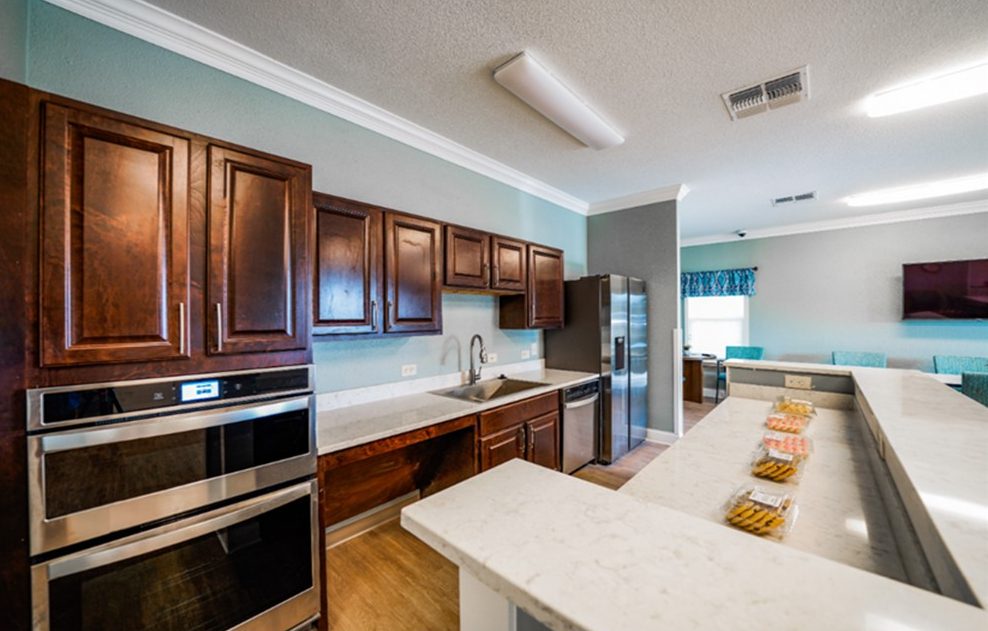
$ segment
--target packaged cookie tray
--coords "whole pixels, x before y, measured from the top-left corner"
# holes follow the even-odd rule
[[[798,415],[783,413],[772,413],[767,416],[766,421],[766,427],[771,430],[795,434],[801,434],[809,423],[809,417]]]
[[[789,453],[760,445],[751,463],[751,473],[755,476],[781,483],[798,481],[802,474],[805,456]]]
[[[813,450],[812,442],[809,438],[797,434],[775,431],[770,431],[763,434],[762,443],[767,449],[774,449],[782,452],[804,457],[808,456]]]
[[[806,416],[808,417],[816,414],[815,405],[809,401],[791,398],[787,396],[782,396],[773,404],[773,410],[777,413]]]
[[[725,520],[733,526],[759,536],[770,537],[781,540],[790,531],[798,513],[794,497],[787,493],[768,490],[753,486],[745,486],[738,489],[724,508]]]

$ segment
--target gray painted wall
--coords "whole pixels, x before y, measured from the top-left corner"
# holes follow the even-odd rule
[[[672,331],[679,326],[679,246],[677,204],[674,200],[627,210],[591,216],[588,221],[588,268],[590,274],[613,273],[637,277],[646,281],[649,305],[649,428],[672,432],[674,425],[673,354]]]
[[[750,299],[750,344],[765,346],[767,359],[829,362],[832,350],[861,350],[887,352],[890,366],[932,370],[933,354],[988,355],[988,322],[902,321],[902,263],[988,257],[988,212],[969,215],[823,232],[683,248],[681,256],[682,271],[699,271],[739,267],[758,266],[756,285],[757,294]]]
[[[22,83],[25,81],[27,44],[28,11],[28,0],[0,0],[0,78],[6,79]]]
[[[142,117],[199,132],[312,164],[314,189],[554,246],[565,250],[567,277],[580,277],[586,270],[586,218],[580,215],[277,94],[37,0],[30,0],[30,30],[27,81],[29,85]],[[418,364],[418,377],[454,372],[466,357],[466,346],[474,330],[482,333],[501,363],[518,360],[534,343],[541,357],[541,333],[499,331],[495,324],[496,304],[493,298],[480,296],[447,296],[444,300],[445,335],[438,336],[349,341],[317,339],[314,348],[320,392],[389,382],[399,379],[401,364]],[[459,348],[460,362],[449,354],[450,347]]]

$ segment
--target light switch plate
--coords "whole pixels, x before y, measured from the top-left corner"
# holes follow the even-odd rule
[[[785,377],[785,387],[787,388],[808,390],[812,389],[812,377],[807,375],[787,375]]]
[[[522,360],[526,360],[530,358],[531,354],[529,350],[522,350],[521,353],[521,358]]]
[[[488,353],[487,356],[487,363],[496,363],[498,360],[498,355],[495,353]]]
[[[415,376],[417,373],[417,364],[409,364],[407,365],[401,365],[401,376],[404,377]]]

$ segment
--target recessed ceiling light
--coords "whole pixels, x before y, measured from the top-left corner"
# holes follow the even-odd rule
[[[523,52],[494,70],[494,79],[500,84],[545,117],[589,147],[599,150],[622,144],[625,139],[572,91],[562,83],[529,53]]]
[[[909,111],[978,95],[988,93],[988,62],[962,70],[934,77],[877,94],[868,98],[865,105],[866,111],[869,117],[879,117]]]
[[[887,189],[852,195],[843,200],[850,206],[867,206],[887,204],[919,200],[958,194],[988,189],[988,172],[968,176]]]

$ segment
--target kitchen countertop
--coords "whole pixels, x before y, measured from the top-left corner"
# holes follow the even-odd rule
[[[319,455],[330,453],[487,410],[599,378],[598,374],[551,369],[511,374],[510,379],[538,382],[546,385],[481,403],[463,401],[427,392],[319,412],[317,419],[317,442]]]
[[[738,486],[752,486],[794,494],[799,511],[793,529],[781,544],[905,582],[906,575],[877,486],[869,469],[864,422],[857,411],[818,408],[818,412],[804,433],[813,443],[813,451],[804,463],[803,478],[797,483],[777,483],[750,475],[752,457],[765,430],[764,423],[772,404],[768,401],[729,396],[693,429],[621,488],[621,492],[721,524],[723,520],[723,505]]]
[[[866,629],[874,631],[986,629],[988,614],[984,610],[751,535],[515,459],[403,509],[401,525],[485,585],[556,631],[597,631],[650,630],[705,631],[750,626],[807,631]]]
[[[614,492],[516,459],[403,509],[402,525],[490,589],[518,605],[551,629],[592,631],[673,628],[683,631],[734,628],[746,620],[784,629],[988,629],[988,612],[980,608],[854,567],[874,562],[850,549],[838,562],[819,555],[833,546],[803,514],[796,521],[792,545],[780,545],[671,507],[691,494],[647,489],[649,476],[660,471],[666,456],[679,461],[675,446],[628,484],[627,492]],[[868,411],[877,423],[891,476],[916,491],[913,499],[904,494],[905,508],[925,513],[975,594],[984,603],[985,575],[988,570],[988,410],[920,372],[748,361],[733,364],[753,368],[851,376]],[[746,418],[768,402],[729,396],[720,424],[735,414]],[[734,488],[716,493],[693,489],[692,497],[702,513],[722,503]],[[838,425],[865,412],[822,410],[818,420]],[[831,487],[805,478],[805,485],[819,484],[820,511],[830,493],[849,483],[843,476]],[[811,457],[814,477],[833,473],[827,464],[813,462],[825,453],[817,450]],[[701,422],[692,432],[713,431],[719,423],[716,415]],[[816,547],[813,555],[796,545],[801,541]],[[691,464],[702,478],[703,460]],[[875,545],[885,545],[884,536],[875,536]]]

